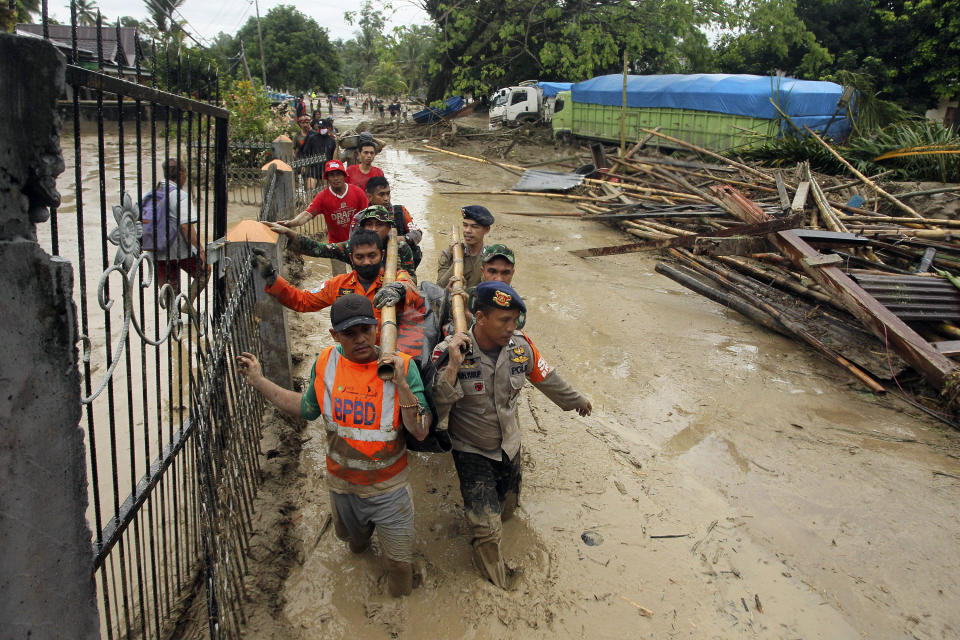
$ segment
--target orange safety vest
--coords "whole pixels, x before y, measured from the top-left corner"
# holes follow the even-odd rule
[[[317,360],[315,374],[315,392],[322,411],[323,420],[328,436],[327,469],[332,475],[354,484],[368,485],[387,481],[407,467],[405,439],[400,432],[401,420],[398,393],[394,384],[380,379],[377,374],[377,361],[366,363],[355,363],[346,358],[333,346],[326,349]],[[404,375],[409,371],[410,357],[400,352],[404,362]]]

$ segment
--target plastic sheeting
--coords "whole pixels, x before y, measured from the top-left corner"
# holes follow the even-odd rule
[[[538,82],[537,86],[541,88],[544,97],[554,97],[561,91],[570,90],[574,83],[566,82]]]
[[[829,117],[833,115],[844,88],[832,82],[799,80],[786,77],[773,77],[739,74],[674,74],[670,75],[629,76],[627,86],[627,106],[641,108],[672,108],[726,113],[773,120],[779,115],[770,101],[770,97],[791,117]],[[596,77],[573,85],[571,90],[573,102],[620,107],[622,103],[623,75],[616,74]]]
[[[566,192],[584,183],[585,176],[577,173],[559,172],[527,169],[511,189],[515,191],[542,192],[553,191]]]

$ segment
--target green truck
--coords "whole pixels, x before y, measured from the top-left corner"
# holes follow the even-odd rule
[[[778,136],[793,126],[778,112],[777,107],[787,114],[797,127],[807,126],[836,138],[844,136],[849,129],[843,86],[828,82],[795,80],[789,78],[720,74],[629,76],[627,86],[627,107],[623,109],[623,75],[601,76],[575,85],[568,91],[561,91],[555,101],[552,125],[555,136],[581,138],[620,143],[622,113],[627,141],[634,142],[646,136],[641,130],[659,128],[659,132],[714,151],[746,149]],[[669,148],[681,146],[657,137],[651,144]]]

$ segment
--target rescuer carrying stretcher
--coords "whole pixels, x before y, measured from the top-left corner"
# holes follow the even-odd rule
[[[312,421],[322,417],[327,439],[326,467],[331,509],[336,535],[347,542],[351,551],[358,554],[366,551],[376,529],[386,568],[389,593],[395,597],[409,594],[413,589],[414,509],[408,478],[405,429],[417,440],[423,440],[428,433],[431,419],[420,375],[410,357],[402,353],[382,355],[376,344],[378,324],[371,301],[359,294],[344,294],[331,305],[331,337],[337,345],[326,348],[316,359],[306,391],[302,394],[282,388],[264,377],[259,362],[252,354],[244,353],[237,357],[237,363],[246,380],[272,404],[285,413]],[[386,359],[392,367],[392,378],[384,381],[378,374],[378,368]]]

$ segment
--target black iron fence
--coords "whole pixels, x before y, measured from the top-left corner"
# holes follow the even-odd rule
[[[98,588],[102,635],[107,638],[167,638],[190,598],[205,596],[211,637],[238,637],[242,618],[244,558],[259,474],[257,451],[264,404],[243,384],[233,364],[239,351],[260,351],[253,315],[254,294],[251,275],[240,259],[211,265],[204,248],[225,235],[227,218],[228,112],[219,106],[218,82],[191,83],[189,94],[176,84],[162,91],[154,83],[159,75],[175,83],[193,77],[189,61],[167,53],[163,72],[146,84],[141,69],[143,57],[138,37],[132,68],[113,53],[109,29],[97,22],[94,66],[77,42],[76,5],[71,3],[73,34],[67,54],[66,81],[72,103],[61,143],[68,171],[60,178],[61,206],[52,212],[47,240],[53,253],[70,260],[75,267],[76,299],[82,336],[83,420],[89,450],[90,522],[94,532],[94,574]],[[165,191],[174,223],[169,237],[155,206],[142,207],[147,196]],[[97,114],[91,123],[81,116],[80,95],[93,99]],[[143,219],[156,220],[151,233],[144,234]]]

